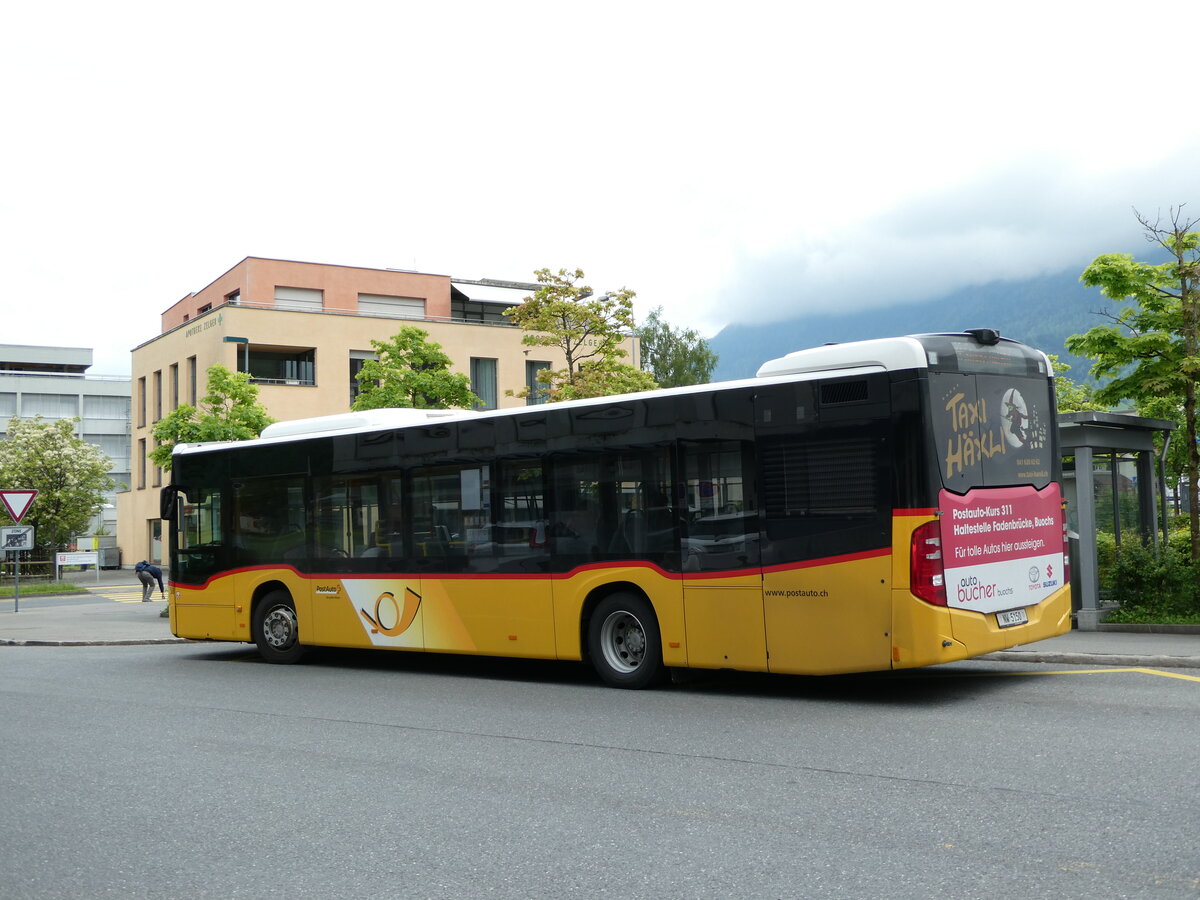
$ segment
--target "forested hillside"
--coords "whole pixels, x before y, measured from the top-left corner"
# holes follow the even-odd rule
[[[924,332],[955,331],[978,327],[997,328],[1002,334],[1055,354],[1073,366],[1069,376],[1078,381],[1088,380],[1089,362],[1069,355],[1063,346],[1066,337],[1105,322],[1095,312],[1111,305],[1097,290],[1086,288],[1078,282],[1078,271],[1073,271],[1016,282],[1001,282],[965,289],[928,302],[850,312],[815,315],[784,322],[729,325],[708,342],[720,358],[713,380],[723,380],[753,376],[760,363],[793,351],[823,344]]]

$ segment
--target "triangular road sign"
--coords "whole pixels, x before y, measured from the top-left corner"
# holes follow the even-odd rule
[[[0,499],[9,515],[18,524],[28,511],[38,493],[38,490],[28,490],[11,489],[7,490],[0,490]]]

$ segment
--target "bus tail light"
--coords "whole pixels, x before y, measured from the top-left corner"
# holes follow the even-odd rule
[[[933,605],[946,606],[947,602],[944,580],[944,574],[939,521],[932,521],[920,526],[913,533],[911,545],[910,568],[910,590],[919,598]]]

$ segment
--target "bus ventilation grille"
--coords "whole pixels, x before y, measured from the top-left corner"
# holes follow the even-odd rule
[[[820,388],[820,401],[822,405],[826,405],[864,401],[868,399],[868,383],[866,379],[852,381],[828,383],[822,384]]]

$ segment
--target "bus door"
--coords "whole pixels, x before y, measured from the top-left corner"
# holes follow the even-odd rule
[[[490,464],[470,463],[428,467],[414,470],[411,518],[414,569],[420,574],[426,650],[524,657],[554,657],[554,636],[551,586],[548,577],[548,545],[542,467],[540,460],[513,460]]]
[[[684,602],[687,636],[687,658],[689,666],[704,668],[730,668],[765,672],[767,665],[760,556],[759,514],[754,478],[753,444],[745,440],[681,441],[685,489],[688,509],[685,531],[681,539]]]
[[[410,574],[403,530],[402,481],[400,474],[334,475],[313,479],[314,511],[311,528],[312,577],[310,583],[316,638],[320,643],[341,646],[371,646],[383,648],[418,649],[424,647],[419,580]]]
[[[882,373],[766,387],[756,395],[756,422],[762,525],[763,594],[769,671],[785,673],[830,673],[889,668],[890,662],[891,570],[888,377]]]

